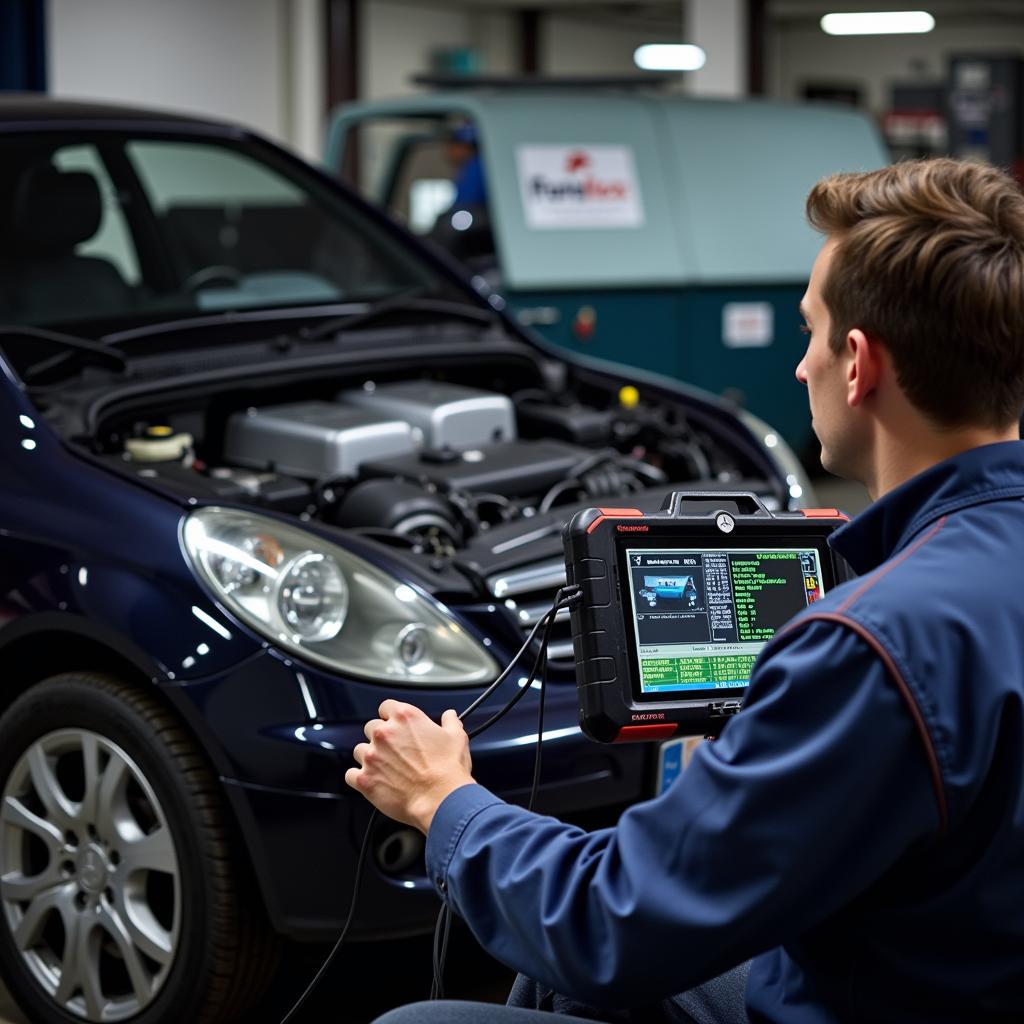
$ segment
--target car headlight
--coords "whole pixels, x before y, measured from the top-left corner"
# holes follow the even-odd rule
[[[263,516],[235,509],[208,507],[190,513],[183,526],[183,547],[190,562],[217,599],[251,628],[286,651],[339,672],[375,680],[427,686],[481,684],[494,678],[498,668],[486,650],[445,613],[443,608],[361,558],[310,533]]]

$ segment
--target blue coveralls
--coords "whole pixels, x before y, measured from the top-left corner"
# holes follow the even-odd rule
[[[661,797],[632,807],[615,828],[590,833],[505,803],[480,786],[468,785],[448,795],[433,820],[427,842],[427,866],[441,894],[493,956],[560,993],[601,1008],[649,1005],[754,957],[746,995],[751,1021],[794,1024],[1024,1021],[1024,442],[1010,442],[969,450],[914,477],[833,535],[833,545],[861,575],[810,607],[765,648],[754,670],[745,708],[714,743],[701,744],[686,772]]]
[[[458,209],[487,204],[487,191],[483,163],[479,153],[474,153],[461,167],[455,179],[456,193],[451,208]]]

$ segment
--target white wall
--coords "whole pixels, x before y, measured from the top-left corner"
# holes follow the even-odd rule
[[[372,99],[403,95],[419,91],[410,81],[412,75],[431,71],[431,53],[437,49],[470,44],[470,16],[465,11],[417,4],[407,4],[390,0],[372,0],[362,7],[360,50],[360,93],[363,98]]]
[[[472,11],[463,7],[451,7],[442,3],[403,3],[398,0],[371,0],[362,7],[360,49],[360,91],[363,98],[373,99],[404,95],[420,91],[411,81],[413,74],[431,72],[434,51],[456,47],[473,47],[481,53],[482,74],[510,74],[515,72],[517,63],[518,34],[514,14],[502,11]]]
[[[324,90],[322,4],[314,0],[47,0],[49,87],[51,94],[139,104],[236,120],[313,155],[319,150]]]
[[[734,98],[743,97],[747,91],[748,66],[747,45],[747,13],[745,0],[691,0],[686,8],[686,22],[685,41],[702,47],[708,56],[704,68],[686,75],[688,90],[692,95]]]
[[[241,122],[290,145],[314,159],[320,154],[325,102],[325,28],[322,0],[47,0],[50,91],[55,95],[123,102],[215,116]],[[367,0],[362,9],[360,46],[360,92],[369,99],[412,93],[411,74],[429,71],[435,49],[469,45],[480,50],[484,73],[509,74],[517,72],[519,42],[517,18],[509,11],[477,9],[426,0]],[[636,74],[632,53],[643,42],[675,41],[677,37],[652,38],[650,33],[589,21],[584,13],[569,13],[542,19],[540,66],[546,74]]]
[[[859,85],[868,108],[878,114],[889,108],[891,82],[920,80],[945,81],[948,55],[952,53],[987,52],[1024,53],[1024,31],[1021,27],[996,23],[942,28],[941,18],[933,32],[919,35],[856,37],[834,37],[826,35],[817,25],[770,29],[768,41],[768,90],[771,95],[788,99],[800,98],[803,85],[809,80],[826,83]]]
[[[640,74],[633,61],[633,53],[640,44],[652,42],[679,42],[678,34],[660,37],[644,32],[588,21],[584,15],[565,14],[545,18],[542,23],[540,65],[543,73],[553,75],[621,75],[630,76]]]

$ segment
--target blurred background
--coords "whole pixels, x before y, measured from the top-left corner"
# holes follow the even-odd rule
[[[340,103],[397,96],[426,89],[413,83],[414,75],[432,72],[456,75],[629,75],[640,73],[633,55],[640,45],[688,43],[703,49],[707,62],[697,70],[678,73],[670,87],[692,95],[826,101],[859,107],[876,118],[896,156],[971,151],[1003,156],[1003,122],[1021,124],[1019,59],[1024,51],[1024,5],[1018,0],[930,0],[931,27],[926,31],[848,35],[826,35],[820,19],[831,12],[902,11],[913,4],[876,0],[552,0],[545,3],[490,0],[5,0],[0,7],[0,89],[41,90],[55,95],[129,101],[239,120],[317,159],[327,110]]]

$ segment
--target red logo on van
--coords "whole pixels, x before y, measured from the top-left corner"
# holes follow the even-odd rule
[[[567,173],[575,173],[589,167],[591,163],[591,159],[589,155],[581,150],[577,150],[570,153],[567,158],[566,165],[566,169]]]

